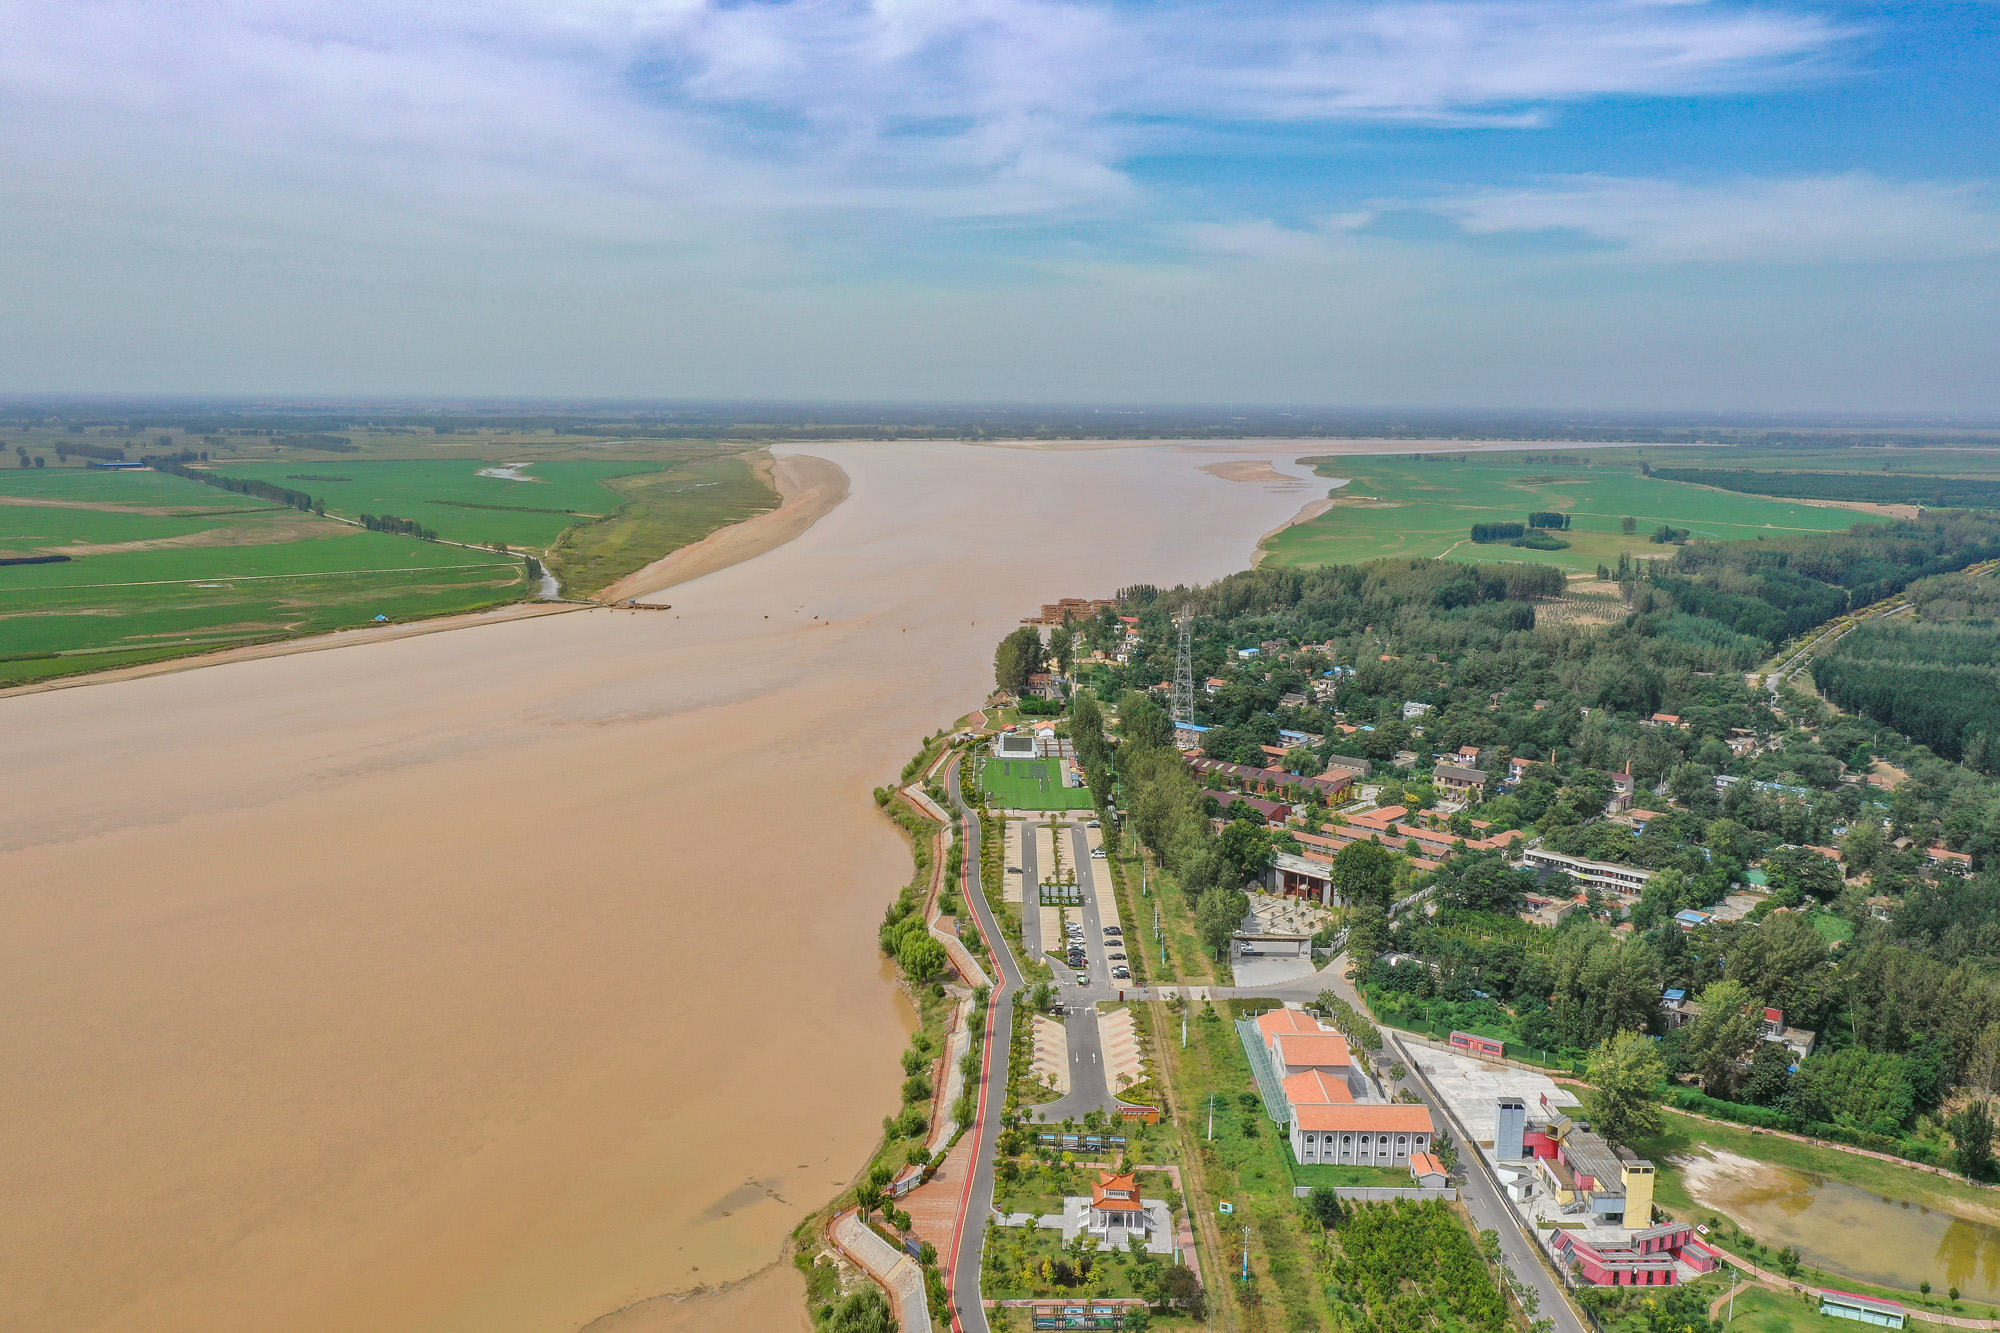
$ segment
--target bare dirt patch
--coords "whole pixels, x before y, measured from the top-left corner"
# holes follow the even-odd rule
[[[273,524],[254,527],[208,529],[200,532],[171,537],[111,543],[78,543],[38,548],[38,554],[76,556],[95,556],[147,551],[216,547],[232,547],[287,543],[301,539],[301,525],[309,529],[304,535],[330,537],[350,534],[348,525],[328,524]]]
[[[1200,470],[1225,480],[1246,482],[1275,483],[1298,489],[1309,484],[1307,479],[1280,473],[1268,459],[1234,459],[1203,465]]]

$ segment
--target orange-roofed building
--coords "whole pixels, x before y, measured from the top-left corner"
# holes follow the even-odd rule
[[[1408,1166],[1412,1158],[1429,1152],[1435,1132],[1430,1110],[1422,1105],[1377,1103],[1373,1104],[1303,1104],[1295,1109],[1290,1135],[1295,1156],[1302,1163]]]
[[[1293,1119],[1299,1108],[1308,1105],[1331,1105],[1354,1104],[1356,1099],[1345,1081],[1322,1070],[1314,1069],[1283,1080],[1282,1088]]]
[[[1449,1184],[1449,1175],[1440,1159],[1434,1154],[1426,1152],[1412,1155],[1409,1166],[1414,1185],[1421,1188],[1446,1188]]]
[[[1290,1033],[1319,1033],[1327,1031],[1318,1020],[1298,1009],[1281,1006],[1257,1017],[1257,1025],[1262,1039],[1267,1050],[1272,1048],[1272,1043],[1277,1036]]]
[[[1346,1039],[1335,1033],[1282,1033],[1269,1040],[1273,1063],[1280,1080],[1317,1068],[1346,1081],[1351,1075],[1353,1063]]]

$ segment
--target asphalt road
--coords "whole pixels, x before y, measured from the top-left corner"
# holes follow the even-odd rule
[[[980,1287],[987,1217],[991,1216],[1000,1116],[1008,1086],[1013,1004],[1024,983],[1013,951],[1017,942],[1007,939],[981,888],[980,824],[962,796],[957,762],[948,768],[948,791],[964,829],[960,893],[973,912],[994,959],[998,980],[991,997],[979,1092],[979,1116],[967,1132],[974,1138],[972,1163],[949,1256],[945,1257],[947,1283],[954,1309],[954,1327],[968,1333],[990,1333]]]
[[[1384,1040],[1393,1045],[1395,1057],[1411,1072],[1404,1085],[1421,1096],[1459,1144],[1459,1197],[1480,1229],[1498,1233],[1503,1259],[1516,1276],[1535,1287],[1539,1301],[1536,1317],[1552,1320],[1555,1333],[1586,1333],[1585,1326],[1563,1292],[1560,1281],[1544,1264],[1539,1246],[1514,1208],[1507,1202],[1498,1180],[1482,1153],[1393,1032],[1384,1029]],[[1366,1007],[1342,973],[1346,965],[1344,954],[1322,973],[1335,993],[1365,1014]],[[1384,1077],[1385,1089],[1392,1097],[1397,1086]]]

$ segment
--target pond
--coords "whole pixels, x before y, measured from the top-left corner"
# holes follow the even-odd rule
[[[1688,1193],[1703,1206],[1730,1217],[1771,1250],[1795,1245],[1809,1266],[1876,1284],[1913,1290],[1926,1278],[1940,1293],[1955,1285],[1966,1300],[2000,1303],[2000,1227],[1903,1200],[1892,1200],[1849,1184],[1711,1149],[1678,1162]]]

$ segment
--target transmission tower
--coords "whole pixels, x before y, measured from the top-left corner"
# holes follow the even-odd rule
[[[1191,633],[1193,617],[1190,609],[1185,608],[1177,619],[1178,639],[1173,696],[1173,719],[1177,727],[1194,724],[1194,698],[1191,651]]]

